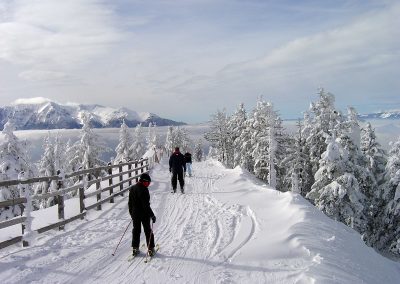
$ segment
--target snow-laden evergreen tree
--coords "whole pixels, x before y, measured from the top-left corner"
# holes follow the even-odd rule
[[[269,179],[269,175],[273,162],[271,162],[270,151],[270,142],[271,128],[273,128],[273,124],[274,116],[272,104],[263,100],[262,98],[259,98],[253,111],[251,116],[249,118],[249,123],[251,127],[251,154],[254,160],[254,175],[262,180],[270,182]]]
[[[204,155],[203,150],[203,146],[201,140],[200,140],[195,144],[194,153],[194,157],[195,161],[199,161],[198,162],[202,161]]]
[[[374,130],[369,122],[368,122],[366,126],[362,131],[361,142],[361,150],[365,157],[367,161],[367,167],[374,176],[377,183],[380,185],[384,182],[384,177],[387,160],[387,155],[385,151],[377,141],[376,135]]]
[[[311,169],[311,165],[306,145],[305,140],[302,135],[304,130],[300,120],[297,125],[298,129],[297,135],[293,138],[292,142],[288,148],[289,152],[286,157],[282,160],[281,165],[282,168],[286,169],[284,177],[284,186],[291,185],[291,191],[298,193],[304,196],[311,190],[311,180],[314,180],[309,176],[312,174]]]
[[[384,207],[384,211],[381,218],[381,223],[378,229],[377,238],[378,240],[376,245],[379,249],[383,249],[392,253],[400,257],[400,136],[395,143],[391,143],[391,147],[388,154],[388,159],[386,167],[386,176],[387,182],[382,185],[383,190],[382,193],[382,197],[385,202],[386,206]]]
[[[369,203],[371,203],[377,189],[377,185],[375,179],[373,175],[369,170],[367,166],[367,161],[364,156],[360,149],[361,137],[361,129],[358,122],[358,116],[356,110],[353,108],[349,108],[348,112],[348,116],[346,120],[336,126],[336,129],[339,134],[339,140],[346,157],[351,165],[354,175],[358,181],[360,188],[361,192],[367,197]],[[367,206],[370,204],[364,204]]]
[[[210,123],[210,131],[205,134],[205,139],[210,142],[217,156],[217,159],[225,165],[227,165],[229,160],[230,161],[234,160],[229,155],[233,154],[232,147],[233,149],[233,145],[229,131],[229,123],[228,125],[229,118],[225,110],[221,111],[218,110],[216,114],[213,114]]]
[[[164,146],[166,150],[168,155],[169,155],[173,152],[174,148],[174,139],[173,134],[174,128],[173,126],[169,126],[167,132],[166,137],[165,146]]]
[[[156,148],[158,143],[157,139],[156,128],[156,124],[154,124],[150,122],[148,127],[148,131],[146,139],[147,147],[147,149],[154,149]]]
[[[98,135],[95,133],[90,125],[90,118],[86,115],[82,115],[82,121],[83,125],[80,134],[80,139],[76,142],[74,144],[69,151],[72,156],[70,159],[70,167],[75,171],[79,169],[87,169],[92,168],[98,166],[103,166],[107,163],[100,159],[100,155],[104,152],[109,150],[101,141]]]
[[[179,147],[181,152],[188,150],[189,146],[192,142],[188,134],[187,130],[183,128],[170,126],[167,133],[166,138],[165,146],[170,153],[172,153],[176,147]]]
[[[229,167],[233,168],[241,164],[242,160],[242,147],[245,142],[240,139],[244,137],[243,132],[245,131],[247,119],[247,113],[242,102],[238,107],[233,115],[229,118],[228,125],[229,131],[233,145],[232,149],[233,153],[230,154],[229,157],[234,159],[228,161]]]
[[[254,172],[254,158],[252,154],[253,150],[252,149],[252,130],[251,123],[248,118],[244,124],[245,126],[240,135],[236,140],[234,146],[237,153],[235,157],[235,165],[239,165],[243,168],[252,173]]]
[[[51,136],[49,131],[47,136],[44,140],[43,146],[44,152],[38,164],[38,171],[40,176],[53,176],[57,175],[56,161],[55,150],[53,141],[51,141]],[[44,181],[39,183],[35,184],[34,188],[35,194],[45,194],[55,189],[56,189],[55,184],[56,183]],[[41,209],[54,205],[54,197],[49,197],[51,198],[41,199],[34,205]]]
[[[364,232],[367,220],[364,205],[366,202],[366,198],[360,189],[359,183],[353,173],[352,165],[349,161],[345,151],[343,150],[333,134],[333,137],[328,136],[326,140],[327,145],[326,150],[322,155],[320,161],[320,167],[315,176],[315,181],[310,192],[305,196],[313,201],[316,206],[327,215],[336,220],[344,223],[360,232]]]
[[[146,151],[146,144],[145,137],[143,133],[143,129],[140,123],[135,128],[134,133],[133,142],[130,148],[132,152],[132,156],[133,160],[139,160],[142,158]]]
[[[320,99],[316,102],[311,104],[309,112],[307,114],[307,121],[305,121],[305,127],[303,136],[306,140],[306,146],[309,152],[313,175],[316,173],[319,167],[319,161],[323,152],[325,152],[327,146],[325,142],[326,137],[330,135],[335,128],[342,120],[341,114],[336,110],[334,105],[335,99],[334,95],[325,91],[325,90],[321,88],[318,93]]]
[[[119,133],[119,143],[116,148],[116,158],[114,159],[114,163],[117,164],[121,162],[126,162],[132,160],[133,155],[131,147],[133,139],[129,128],[126,124],[124,119],[121,125]]]
[[[29,159],[26,153],[27,145],[26,143],[20,141],[14,134],[14,124],[9,120],[4,126],[2,133],[3,141],[0,145],[0,180],[16,180],[22,171],[24,173],[24,177],[28,178],[32,176]],[[0,202],[20,197],[20,193],[17,186],[9,186],[7,187],[3,187],[0,191]],[[21,215],[21,208],[18,206],[8,206],[0,209],[0,221]],[[29,186],[26,190],[33,191]]]

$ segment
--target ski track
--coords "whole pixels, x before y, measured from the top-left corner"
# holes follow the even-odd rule
[[[75,222],[64,232],[50,232],[39,237],[38,244],[17,253],[11,253],[1,259],[2,266],[10,271],[4,272],[9,276],[4,283],[88,283],[231,283],[240,279],[250,284],[249,280],[269,282],[276,277],[276,281],[283,281],[277,276],[270,276],[274,269],[268,270],[233,264],[235,258],[256,235],[257,220],[250,208],[235,204],[224,204],[213,195],[220,190],[215,187],[215,183],[222,176],[214,173],[212,167],[207,167],[206,163],[202,163],[203,167],[195,168],[194,177],[186,177],[185,195],[178,191],[174,194],[170,193],[168,165],[163,161],[157,170],[158,176],[152,176],[155,181],[151,189],[152,207],[157,217],[157,221],[154,225],[155,242],[160,244],[160,249],[156,257],[146,264],[144,263],[145,249],[131,262],[127,261],[131,251],[131,225],[121,243],[115,256],[111,255],[130,220],[127,208],[127,196],[117,199],[115,203],[93,220],[84,220]]]

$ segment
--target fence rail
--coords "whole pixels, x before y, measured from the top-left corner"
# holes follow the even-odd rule
[[[58,221],[47,226],[34,230],[38,233],[42,233],[55,228],[64,229],[65,224],[85,217],[87,211],[95,208],[100,211],[104,203],[108,202],[113,203],[116,196],[123,195],[128,190],[133,180],[137,180],[142,173],[148,172],[154,163],[154,157],[148,157],[141,160],[82,170],[60,176],[39,177],[27,179],[0,181],[0,191],[5,187],[24,185],[32,185],[39,182],[46,182],[57,181],[58,189],[54,191],[42,194],[21,196],[16,198],[0,202],[0,209],[15,206],[19,206],[22,212],[20,216],[5,220],[0,222],[0,230],[15,225],[21,224],[22,230],[22,235],[0,242],[0,249],[20,242],[22,241],[24,246],[29,245],[28,241],[24,240],[24,235],[25,231],[29,230],[31,223],[30,211],[23,209],[32,205],[32,201],[46,199],[52,197],[56,198],[56,202],[58,207]],[[65,206],[64,201],[66,194],[77,190],[77,196],[79,200],[80,213],[67,219],[64,218],[64,210]],[[77,183],[67,188],[62,188],[64,181],[69,178],[76,178],[80,179]],[[88,198],[96,196],[96,202],[87,206],[85,202]],[[88,174],[95,176],[93,180],[85,180]],[[108,180],[107,187],[102,187],[101,183]],[[102,196],[104,192],[108,192],[108,196]],[[119,179],[117,183],[112,180],[115,178]],[[95,185],[95,190],[91,190],[93,185]],[[129,169],[124,171],[124,166]],[[115,188],[119,188],[119,190],[114,191]],[[104,176],[99,176],[104,172]]]

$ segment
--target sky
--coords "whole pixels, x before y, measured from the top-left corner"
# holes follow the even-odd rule
[[[166,118],[193,123],[206,121],[218,110],[226,109],[231,114],[241,102],[250,111],[260,96],[273,103],[283,118],[297,118],[308,109],[310,102],[316,100],[318,88],[323,87],[336,96],[336,106],[344,110],[352,105],[361,113],[400,108],[400,36],[400,1],[394,0],[264,0],[189,0],[183,1],[162,0],[144,1],[122,0],[74,0],[64,1],[42,0],[0,0],[0,106],[9,105],[20,98],[45,97],[60,103],[93,103],[113,107],[127,107],[140,112],[152,112]]]

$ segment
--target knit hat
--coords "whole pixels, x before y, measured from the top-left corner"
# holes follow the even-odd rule
[[[147,173],[143,173],[143,175],[142,173],[139,179],[140,181],[144,181],[151,182],[151,178],[150,177]]]

